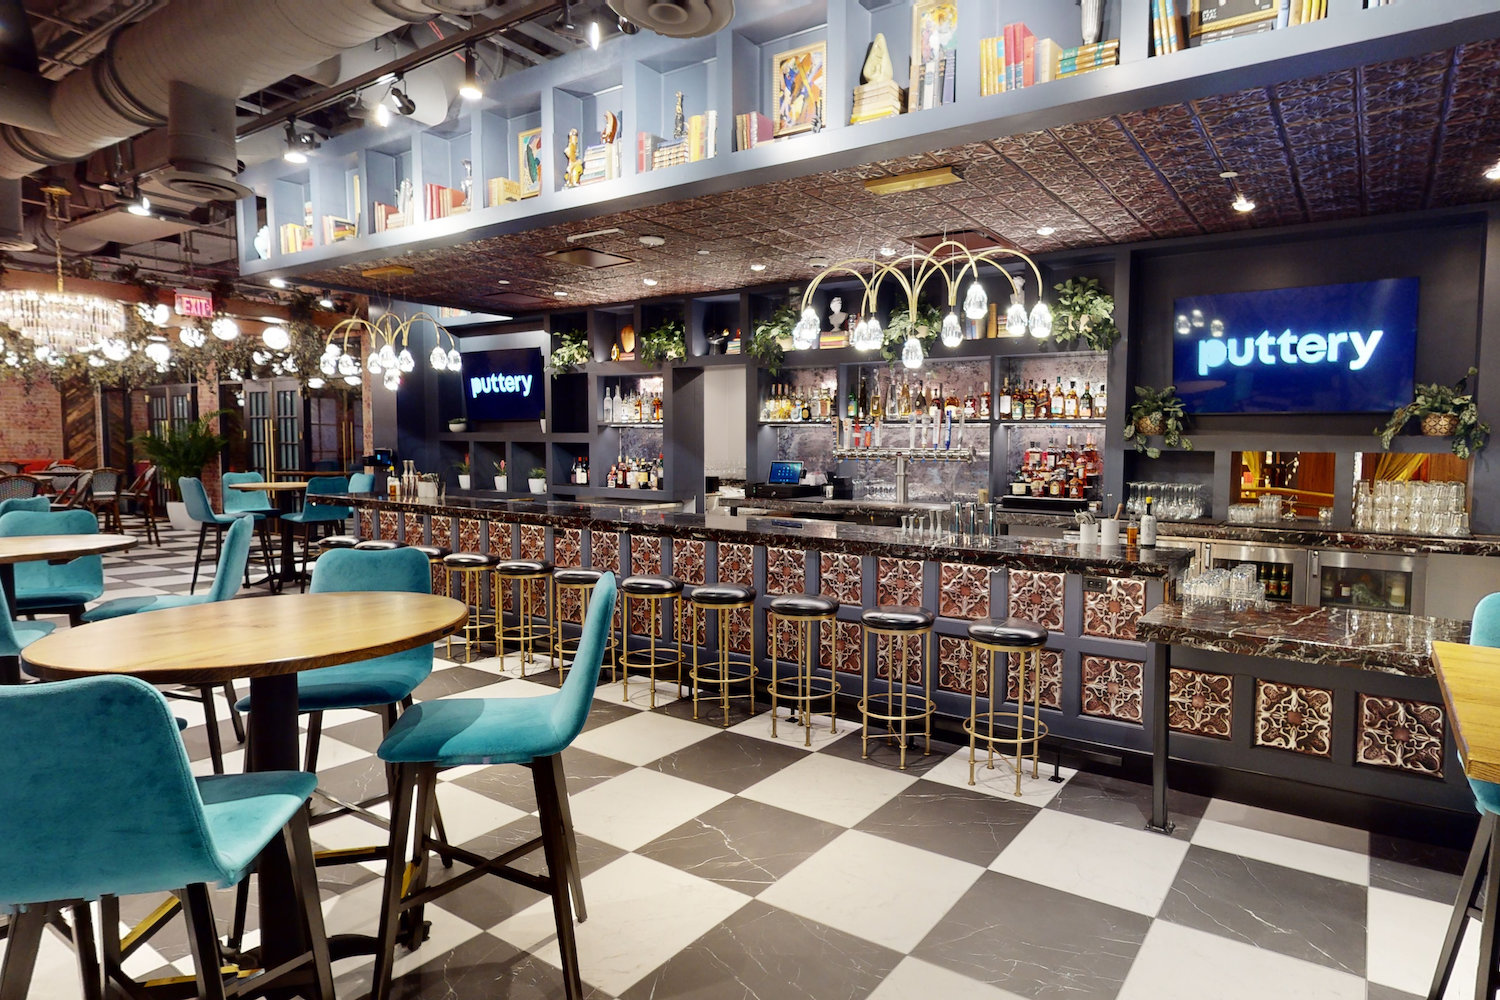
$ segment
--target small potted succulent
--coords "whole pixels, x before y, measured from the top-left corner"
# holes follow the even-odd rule
[[[422,499],[436,500],[438,496],[439,474],[431,472],[421,473],[417,487],[417,498]]]
[[[463,415],[448,419],[447,425],[450,432],[455,433],[461,433],[467,431],[468,427],[468,421]]]
[[[1151,446],[1148,439],[1153,436],[1162,435],[1165,445],[1192,451],[1192,442],[1184,436],[1186,428],[1186,418],[1182,402],[1175,393],[1175,385],[1157,390],[1147,386],[1135,386],[1137,401],[1130,406],[1124,437],[1132,442],[1137,450],[1154,459],[1160,457],[1160,448]]]
[[[1489,424],[1480,422],[1472,393],[1466,392],[1468,379],[1477,375],[1477,368],[1470,367],[1466,375],[1451,386],[1437,383],[1415,385],[1413,401],[1395,411],[1388,422],[1376,431],[1385,449],[1389,450],[1392,440],[1412,418],[1420,418],[1421,433],[1427,437],[1451,437],[1451,450],[1457,456],[1465,459],[1484,448],[1490,432]]]
[[[544,494],[547,488],[546,475],[546,471],[545,467],[534,467],[530,469],[528,476],[528,486],[532,494]]]
[[[469,457],[467,454],[463,460],[454,466],[457,472],[458,486],[460,490],[467,490],[471,488],[472,476],[472,470]]]
[[[504,459],[492,461],[494,472],[494,486],[496,491],[500,492],[504,492],[508,489],[507,482],[506,463]]]

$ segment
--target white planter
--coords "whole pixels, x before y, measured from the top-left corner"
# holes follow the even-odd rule
[[[461,474],[457,476],[458,481],[458,485],[461,490],[469,490],[471,487],[471,476],[468,475]]]
[[[422,481],[417,484],[417,495],[418,499],[427,499],[436,500],[438,496],[438,483]]]
[[[507,477],[503,475],[496,475],[494,478],[494,487],[496,491],[503,492],[507,491]]]
[[[166,505],[168,521],[173,529],[184,531],[195,531],[198,527],[197,523],[188,515],[186,504],[180,501],[168,501]]]
[[[449,431],[453,433],[461,433],[468,430],[467,420],[455,420],[448,422]]]
[[[544,494],[546,491],[546,480],[543,478],[532,478],[528,480],[530,492],[534,494]]]

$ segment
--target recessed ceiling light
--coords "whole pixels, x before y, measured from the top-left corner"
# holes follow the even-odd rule
[[[554,297],[563,298],[568,297],[568,292],[566,291],[558,290],[553,292]]]
[[[511,283],[508,279],[505,279],[497,279],[496,283],[499,285],[507,285]]]
[[[808,261],[810,267],[816,268],[820,269],[826,267],[828,262],[825,258],[813,258]]]
[[[1240,175],[1235,171],[1224,171],[1219,173],[1220,178],[1225,180],[1236,178]]]
[[[329,309],[335,308],[335,303],[330,294],[325,294],[319,299],[319,304],[322,308]]]
[[[895,249],[890,247],[881,247],[879,251],[882,256],[890,257],[895,255],[896,253]]]
[[[1232,208],[1236,211],[1242,213],[1248,213],[1253,211],[1256,206],[1255,202],[1249,199],[1242,193],[1237,193],[1235,200],[1232,203]]]
[[[1047,237],[1053,235],[1056,231],[1055,227],[1047,226],[1041,226],[1036,231],[1036,235],[1043,237]]]
[[[762,272],[766,269],[766,265],[762,263],[752,263],[749,268],[755,272]]]
[[[697,251],[698,255],[708,255],[712,252],[704,248]]]
[[[1491,181],[1500,181],[1500,159],[1497,162],[1484,172],[1484,177]]]
[[[279,289],[285,289],[289,287],[289,283],[285,279],[278,277],[269,278],[269,284],[273,287]]]
[[[658,279],[647,277],[643,279],[643,284],[649,287],[654,287],[658,285]]]
[[[644,235],[637,238],[642,245],[649,247],[659,247],[664,245],[666,241],[663,237],[656,235]]]
[[[262,315],[257,317],[258,321],[266,324],[275,325],[279,325],[286,322],[284,318],[270,315]]]

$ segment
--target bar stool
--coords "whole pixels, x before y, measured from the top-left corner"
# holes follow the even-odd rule
[[[569,668],[567,661],[570,653],[575,656],[582,637],[569,638],[564,635],[561,611],[562,595],[563,591],[576,590],[580,597],[580,609],[587,607],[594,588],[603,574],[597,570],[573,567],[560,567],[553,571],[553,599],[551,629],[556,645],[556,656],[559,673],[558,685],[562,685]],[[612,682],[618,678],[617,650],[613,630],[606,634],[606,651],[610,657]]]
[[[814,677],[815,650],[818,646],[816,629],[821,622],[833,629],[838,605],[831,599],[816,595],[788,595],[772,599],[769,607],[768,628],[771,638],[771,674],[769,688],[772,706],[771,729],[773,739],[777,733],[777,707],[780,700],[791,702],[798,713],[798,724],[804,728],[805,746],[811,746],[813,701],[825,697],[829,700],[830,733],[836,733],[836,697],[841,687],[834,676],[829,676],[827,691],[816,691],[813,686],[822,680]],[[794,674],[788,677],[779,677],[779,624],[780,619],[790,621],[796,630],[799,645]],[[837,663],[837,631],[832,635],[834,658]]]
[[[433,545],[417,544],[409,546],[427,557],[431,568],[436,569],[441,569],[443,560],[452,552],[449,548]],[[442,596],[448,596],[448,587],[449,581],[447,572],[443,572],[439,575],[442,585]],[[439,592],[435,586],[433,593]]]
[[[1013,746],[1015,750],[1016,795],[1021,796],[1022,766],[1026,748],[1030,746],[1033,778],[1037,777],[1039,742],[1049,731],[1040,718],[1040,651],[1045,647],[1049,632],[1044,626],[1023,619],[1007,618],[1002,620],[986,619],[972,622],[968,628],[972,656],[970,678],[971,712],[963,727],[970,736],[969,785],[975,785],[976,750],[978,741],[986,742],[988,755],[987,767],[993,769],[996,745]],[[1018,686],[1015,711],[1003,713],[1014,723],[1015,736],[996,736],[994,730],[996,717],[1002,714],[1000,707],[1008,695],[1003,676],[997,683],[996,654],[1014,654],[1019,657]],[[988,708],[982,715],[977,706],[980,653],[987,654]],[[1032,699],[1030,715],[1026,714],[1028,692]],[[981,720],[986,723],[986,732],[979,733]]]
[[[631,667],[643,669],[650,677],[650,708],[656,708],[656,679],[658,670],[675,667],[679,697],[681,693],[683,659],[679,644],[669,652],[659,649],[657,638],[663,602],[681,597],[685,585],[674,577],[662,575],[636,575],[625,578],[620,587],[622,598],[622,639],[620,647],[619,664],[622,669],[622,700],[628,701],[628,680]],[[647,601],[649,644],[645,649],[637,649],[637,653],[649,652],[649,660],[633,659],[628,637],[631,623],[629,611],[632,601]],[[680,636],[681,615],[680,604],[674,606],[674,616]]]
[[[361,551],[389,551],[407,547],[405,543],[388,539],[372,539],[359,541],[352,547]]]
[[[751,588],[735,584],[721,583],[697,587],[688,597],[692,613],[691,640],[693,647],[693,663],[689,674],[693,688],[694,720],[699,718],[700,685],[717,685],[724,715],[723,728],[729,728],[730,698],[749,697],[750,711],[754,715],[756,668],[752,659],[745,674],[731,674],[729,656],[729,611],[752,607],[757,593]],[[714,661],[700,662],[697,632],[700,613],[717,612],[718,633]],[[731,694],[731,686],[740,682],[748,686],[745,694]]]
[[[342,534],[324,536],[318,540],[319,549],[326,550],[340,548],[354,548],[361,540],[354,535]]]
[[[887,722],[888,735],[899,739],[899,769],[905,770],[910,723],[921,720],[926,744],[923,755],[931,754],[931,719],[936,707],[931,695],[931,671],[923,667],[924,687],[917,706],[912,706],[907,677],[912,641],[916,640],[919,662],[926,642],[930,647],[935,615],[923,608],[903,606],[881,606],[862,612],[862,675],[863,693],[858,706],[862,716],[862,757],[868,759],[869,724],[872,719]],[[889,690],[870,695],[870,637],[890,637],[892,666]],[[897,641],[901,643],[898,681],[894,664]],[[885,708],[883,712],[873,711],[877,707]]]
[[[453,597],[451,575],[458,574],[460,581],[460,598],[470,609],[470,614],[462,629],[462,641],[465,647],[465,663],[471,662],[473,647],[486,629],[494,628],[498,616],[485,613],[482,606],[484,579],[500,561],[497,556],[471,552],[458,552],[447,555],[442,561],[448,580],[448,594]],[[446,653],[451,660],[452,634],[447,639]]]
[[[521,675],[524,679],[526,663],[534,662],[537,639],[547,637],[548,656],[551,660],[555,648],[548,605],[548,601],[552,597],[550,585],[554,569],[553,563],[546,560],[514,559],[500,561],[495,565],[496,585],[515,583],[520,585],[520,594],[517,610],[518,617],[516,626],[505,625],[498,594],[496,600],[495,630],[497,645],[497,656],[503,657],[506,636],[515,636],[521,655]],[[536,581],[543,583],[541,626],[536,621],[533,585]]]

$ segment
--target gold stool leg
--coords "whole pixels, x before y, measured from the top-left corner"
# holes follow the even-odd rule
[[[804,730],[804,747],[811,747],[812,716],[811,693],[811,662],[810,649],[811,621],[804,619],[799,624],[799,689],[800,721]]]
[[[719,634],[718,635],[717,651],[721,677],[725,680],[721,686],[724,694],[722,703],[724,715],[724,728],[728,728],[730,723],[729,712],[730,703],[728,682],[729,668],[727,634],[727,613],[722,609],[716,613]],[[750,690],[751,700],[751,713],[753,716],[753,704],[754,692],[752,675]],[[696,650],[696,623],[695,621],[694,641]]]
[[[861,633],[862,695],[860,706],[862,721],[861,727],[862,759],[868,759],[869,703],[869,654],[870,636],[868,631],[862,629]]]
[[[924,681],[924,731],[925,739],[924,756],[931,756],[932,717],[935,708],[932,696],[932,677],[936,671],[937,659],[936,635],[930,629],[927,634],[927,655],[921,665]]]
[[[496,651],[497,657],[500,661],[500,671],[504,670],[504,652],[505,640],[503,624],[505,590],[503,580],[498,574],[493,574],[494,600]]]
[[[839,685],[837,681],[838,647],[838,632],[836,618],[830,618],[825,624],[830,630],[831,651],[830,670],[830,735],[837,735],[837,714],[836,698]]]
[[[700,652],[696,639],[700,610],[698,605],[695,601],[691,606],[693,629],[692,639],[693,655],[693,661],[690,673],[693,689],[693,717],[695,721],[699,719],[700,689],[701,685],[700,674]]]
[[[1027,656],[1023,653],[1020,658],[1018,677],[1018,693],[1015,718],[1016,734],[1016,747],[1015,766],[1016,776],[1015,793],[1017,797],[1021,796],[1022,772],[1025,746],[1022,740],[1024,736],[1024,716],[1027,699]]]
[[[780,618],[773,613],[768,615],[768,622],[771,634],[771,666],[770,687],[771,709],[771,732],[774,740],[777,735],[778,684],[778,654],[779,648],[777,624]]]
[[[617,662],[621,668],[622,701],[628,703],[628,680],[630,664],[628,637],[629,616],[628,612],[631,596],[625,593],[621,602],[620,635],[621,643],[617,655]]]
[[[906,770],[906,754],[908,743],[909,712],[908,703],[908,669],[912,636],[902,636],[902,645],[900,687],[899,754],[898,770]]]
[[[1033,765],[1032,776],[1034,780],[1038,778],[1038,766],[1039,746],[1041,735],[1040,710],[1040,650],[1035,648],[1032,652],[1033,676],[1033,722],[1032,761]]]
[[[658,657],[656,644],[657,618],[659,611],[659,600],[648,599],[649,661],[648,669],[650,690],[649,707],[653,710],[656,706],[656,669]]]
[[[973,787],[976,783],[975,776],[978,719],[977,712],[977,685],[979,649],[971,640],[970,684],[971,706],[968,727],[970,736],[969,773],[968,784]],[[990,661],[991,679],[993,675],[993,656],[991,653]],[[990,692],[993,699],[993,680],[991,680]]]

